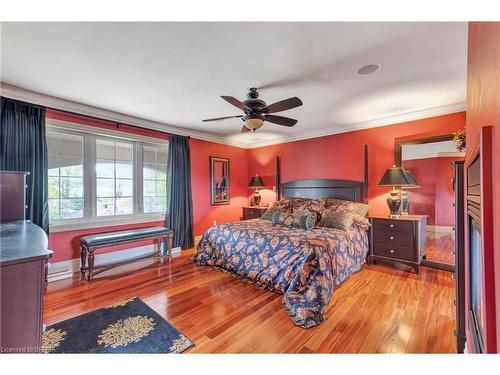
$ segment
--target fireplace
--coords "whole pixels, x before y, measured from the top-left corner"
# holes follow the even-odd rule
[[[475,353],[484,353],[484,334],[486,327],[486,308],[484,298],[485,294],[484,281],[484,261],[482,245],[481,214],[481,168],[479,155],[470,165],[467,171],[467,210],[468,226],[467,230],[468,234],[468,253],[469,265],[468,269],[469,277],[469,296],[467,305],[469,313],[469,330]]]
[[[470,237],[469,246],[470,252],[469,256],[470,264],[470,283],[469,288],[470,292],[469,305],[469,324],[473,339],[476,352],[480,353],[484,352],[484,334],[486,318],[485,313],[483,282],[483,261],[481,245],[481,235],[480,228],[472,218],[470,224]]]

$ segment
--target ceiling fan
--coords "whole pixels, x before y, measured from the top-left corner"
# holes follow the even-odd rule
[[[251,131],[255,131],[263,126],[264,121],[270,122],[279,125],[290,127],[294,126],[297,122],[297,120],[287,117],[272,115],[271,113],[279,112],[291,109],[303,105],[302,101],[298,98],[294,97],[280,101],[270,105],[268,105],[263,100],[258,99],[259,95],[257,88],[251,88],[244,103],[231,96],[220,96],[225,100],[239,109],[243,110],[244,114],[240,115],[206,119],[202,122],[218,121],[233,118],[241,118],[244,124],[241,130],[242,133],[246,133]]]

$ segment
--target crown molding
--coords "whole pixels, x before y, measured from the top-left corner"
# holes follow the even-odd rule
[[[352,124],[334,125],[329,128],[299,133],[294,135],[279,137],[267,140],[254,142],[246,147],[250,149],[285,143],[332,135],[337,134],[360,130],[385,126],[432,117],[465,111],[466,109],[466,101],[410,112],[398,115],[385,117]]]
[[[188,136],[198,139],[245,149],[250,149],[279,144],[326,136],[359,130],[384,126],[458,112],[465,111],[467,103],[461,102],[395,115],[352,124],[333,125],[328,128],[303,132],[288,136],[282,136],[262,141],[257,141],[250,143],[239,142],[211,134],[149,120],[112,111],[40,93],[2,82],[0,82],[0,92],[2,96],[65,111],[99,118],[106,120],[179,135]]]
[[[211,134],[188,129],[124,114],[56,97],[29,90],[0,81],[0,92],[2,96],[17,100],[23,101],[55,109],[98,118],[105,120],[144,128],[152,130],[185,136],[212,142],[234,146],[242,148],[246,148],[247,144],[228,140]]]

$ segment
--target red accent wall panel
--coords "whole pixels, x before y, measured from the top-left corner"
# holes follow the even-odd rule
[[[248,150],[248,176],[259,174],[267,185],[266,189],[261,190],[262,204],[267,204],[275,199],[275,195],[272,190],[275,176],[275,157],[279,155],[281,162],[281,182],[286,182],[308,178],[330,178],[349,179],[363,181],[363,146],[368,143],[369,151],[369,202],[372,214],[388,214],[386,199],[390,188],[377,187],[377,185],[385,170],[394,163],[394,140],[402,138],[420,138],[424,136],[448,134],[465,127],[465,112],[460,112],[451,114],[380,127],[276,145],[257,148]]]
[[[413,189],[409,189],[410,209],[410,214],[428,215],[427,225],[436,225],[436,211],[437,198],[436,195],[436,182],[438,166],[438,158],[423,158],[425,159],[404,160],[401,165],[406,169],[410,170],[419,184],[420,188]]]
[[[439,157],[437,161],[436,190],[435,221],[435,225],[440,226],[455,226],[455,207],[452,205],[455,199],[453,187],[453,182],[454,172],[452,162],[456,160],[463,160],[463,158],[445,157]]]
[[[454,208],[451,204],[454,202],[453,179],[453,169],[451,163],[455,160],[463,160],[463,158],[449,157],[437,157],[431,158],[408,160],[403,161],[403,167],[411,171],[421,188],[413,189],[409,189],[410,209],[410,214],[428,215],[428,225],[445,226],[455,226]]]
[[[482,202],[482,209],[489,209],[491,216],[486,216],[482,227],[492,232],[492,244],[488,240],[483,246],[485,265],[485,282],[488,286],[488,294],[484,297],[492,303],[487,303],[486,352],[498,352],[498,343],[500,339],[500,325],[495,323],[500,321],[500,161],[500,42],[500,22],[469,22],[468,41],[467,104],[467,125],[466,130],[468,143],[466,161],[471,162],[474,155],[474,149],[468,145],[478,144],[483,127],[489,126],[492,128],[485,133],[491,133],[490,145],[482,145],[492,150],[492,159],[484,161],[491,172],[491,178],[483,183],[483,193],[490,193],[492,202]]]
[[[151,226],[163,226],[163,221],[158,222],[152,222],[102,227],[85,229],[73,230],[50,233],[49,236],[49,248],[54,252],[50,262],[58,262],[81,257],[80,256],[79,245],[80,237],[90,234],[94,234],[115,231],[141,228]],[[130,248],[131,244],[124,244],[115,246],[99,248],[99,253],[105,253]],[[152,244],[152,241],[139,241],[133,244],[133,247],[137,247]]]
[[[197,139],[191,139],[191,170],[192,190],[194,213],[194,227],[195,235],[201,235],[212,225],[215,220],[218,223],[237,221],[242,213],[242,206],[248,205],[248,198],[249,192],[247,174],[247,150],[230,146],[205,141]],[[225,157],[230,159],[230,205],[210,206],[209,162],[209,156]]]

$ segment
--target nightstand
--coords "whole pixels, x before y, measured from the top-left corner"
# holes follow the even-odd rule
[[[375,216],[369,217],[371,223],[370,238],[370,254],[367,260],[370,264],[378,260],[392,263],[396,262],[412,266],[418,275],[422,258],[425,257],[426,245],[426,226],[427,216],[419,215],[408,215],[397,218],[392,218],[380,216]]]
[[[242,207],[243,212],[242,213],[243,216],[239,220],[244,220],[255,219],[259,218],[267,211],[267,207],[252,206]]]

